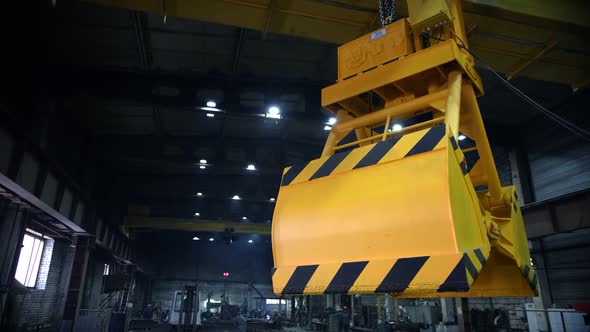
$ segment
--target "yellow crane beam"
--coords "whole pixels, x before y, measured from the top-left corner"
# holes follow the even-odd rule
[[[550,21],[574,25],[589,28],[590,24],[587,18],[587,12],[583,9],[589,9],[590,7],[587,1],[581,0],[575,0],[565,1],[557,3],[552,0],[521,0],[517,1],[509,0],[463,0],[463,6],[464,10],[469,12],[473,11],[488,10],[492,11],[489,15],[498,16],[505,18],[520,19],[525,17],[531,20],[537,19],[542,24]]]
[[[232,228],[234,233],[249,234],[256,234],[269,235],[271,232],[271,225],[258,223],[241,223],[229,221],[218,221],[194,219],[163,217],[137,216],[126,216],[123,226],[124,230],[137,229],[150,229],[175,230],[201,232],[217,232],[221,233]]]
[[[542,49],[532,54],[530,58],[525,60],[513,69],[507,74],[507,79],[511,79],[515,76],[520,73],[532,64],[537,61],[554,48],[558,43],[554,40],[548,42],[546,46]]]
[[[543,51],[547,40],[556,40],[563,49],[553,48],[551,52],[535,60],[535,64],[520,74],[531,78],[567,84],[578,88],[590,73],[589,62],[590,46],[586,41],[590,26],[585,14],[590,11],[590,2],[573,0],[556,3],[550,0],[524,0],[520,1],[496,0],[463,0],[463,10],[471,47],[498,71],[508,73],[532,55]],[[348,1],[344,0],[319,1],[315,0],[198,0],[84,0],[91,3],[159,14],[165,18],[178,17],[233,26],[266,32],[296,36],[336,44],[342,44],[359,37],[380,26],[377,1],[371,0]],[[408,17],[407,1],[397,1],[397,12],[400,17]],[[545,66],[543,70],[537,70],[539,65]]]
[[[378,24],[378,2],[369,0],[355,1],[327,1],[305,0],[292,1],[284,0],[202,0],[198,1],[184,0],[86,0],[87,2],[160,14],[164,16],[174,16],[215,23],[232,25],[255,30],[293,35],[335,43],[344,43],[362,35]],[[464,0],[464,10],[468,13],[483,14],[500,19],[515,20],[532,25],[562,24],[590,28],[590,23],[585,15],[590,7],[586,1],[564,1],[557,5],[551,0],[523,0],[519,1],[475,0]],[[399,16],[408,16],[406,1],[398,1],[397,10]]]

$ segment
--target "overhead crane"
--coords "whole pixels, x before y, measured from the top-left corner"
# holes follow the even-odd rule
[[[514,186],[501,186],[476,98],[484,93],[482,82],[474,66],[474,58],[468,47],[460,0],[408,0],[409,17],[392,22],[392,15],[383,15],[387,25],[338,48],[338,81],[322,90],[322,106],[335,114],[337,121],[330,132],[320,158],[284,169],[273,218],[272,237],[274,264],[272,280],[276,294],[389,293],[396,297],[459,297],[534,296],[538,292],[537,280],[533,270],[521,212]],[[475,146],[463,148],[459,138],[467,137]],[[400,130],[392,130],[392,124],[402,122],[407,125]]]

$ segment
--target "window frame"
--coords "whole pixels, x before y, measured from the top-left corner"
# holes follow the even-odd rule
[[[27,228],[23,235],[23,239],[21,242],[21,248],[14,277],[18,281],[27,288],[32,289],[36,289],[38,284],[42,261],[45,250],[47,238],[35,231]],[[27,236],[33,239],[31,253],[28,257],[26,262],[22,261],[28,265],[24,276],[24,280],[20,281],[18,276],[19,268],[18,268],[21,263],[21,258],[23,254],[22,248],[24,247],[24,243]],[[35,269],[34,265],[32,271],[30,276],[29,274],[29,269],[31,266],[31,262],[37,265]],[[33,259],[33,251],[38,240],[39,245],[35,253],[35,257]]]

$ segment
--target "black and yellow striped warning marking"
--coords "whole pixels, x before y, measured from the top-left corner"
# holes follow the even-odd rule
[[[348,262],[333,264],[308,265],[292,267],[280,267],[272,272],[273,287],[276,294],[320,294],[343,293],[387,293],[464,292],[468,291],[483,267],[489,254],[489,249],[479,248],[462,253],[436,256],[426,256],[369,261]]]
[[[307,163],[292,166],[285,169],[284,172],[281,186],[286,186],[313,180],[332,175],[381,163],[384,163],[439,149],[447,146],[448,142],[445,138],[446,128],[444,123],[424,130],[389,139],[378,143],[361,147],[348,151],[336,153],[331,156],[313,160]]]
[[[449,135],[451,145],[453,149],[457,155],[459,160],[461,160],[460,165],[464,175],[468,174],[473,168],[479,159],[480,158],[478,150],[473,150],[463,153],[460,147],[459,141],[455,137],[453,134]]]
[[[537,296],[539,295],[538,285],[538,282],[536,274],[529,264],[526,264],[521,270],[523,275],[527,281],[529,285],[529,286],[533,291],[536,297]]]

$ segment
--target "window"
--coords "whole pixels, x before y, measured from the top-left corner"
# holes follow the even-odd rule
[[[40,234],[29,229],[27,229],[24,235],[20,254],[15,275],[15,278],[24,286],[32,288],[36,286],[39,276],[40,269],[44,274],[48,272],[48,265],[51,258],[47,259],[47,253],[51,256],[51,251],[44,250],[47,237],[44,237]],[[42,261],[46,262],[45,267],[41,269]]]
[[[103,276],[104,274],[105,276],[110,274],[110,265],[108,264],[104,264]]]
[[[284,299],[281,300],[277,299],[266,299],[266,304],[279,304],[279,300],[280,302],[280,304],[286,304],[286,300]]]

